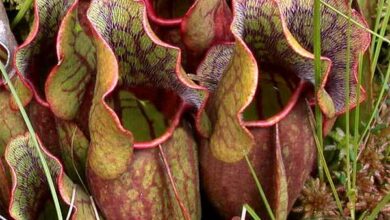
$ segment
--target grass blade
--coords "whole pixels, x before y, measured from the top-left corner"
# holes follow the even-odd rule
[[[15,100],[21,114],[25,122],[32,139],[37,152],[41,163],[44,170],[45,175],[47,179],[50,191],[53,198],[53,200],[57,214],[58,219],[61,220],[63,219],[59,201],[53,180],[48,166],[45,158],[40,148],[35,132],[21,101],[18,96],[16,91],[10,80],[3,64],[0,61],[0,69],[3,76]]]
[[[247,219],[246,218],[247,209],[245,208],[245,204],[242,209],[241,218],[239,219],[243,220]]]
[[[183,218],[186,220],[191,220],[191,217],[181,198],[177,189],[177,187],[173,177],[173,175],[170,168],[169,167],[168,161],[165,155],[163,148],[160,143],[160,145],[158,146],[160,154],[160,155],[166,171],[167,171],[167,175],[173,191],[177,202],[182,212]]]
[[[345,170],[347,177],[347,196],[349,201],[353,201],[352,187],[351,166],[350,143],[350,111],[348,108],[345,113],[345,131],[346,135],[345,137],[346,163]],[[350,71],[351,53],[351,22],[352,10],[351,8],[352,0],[350,0],[349,3],[348,10],[347,33],[347,39],[346,60],[345,83],[345,102],[347,106],[350,101],[350,77],[351,69]],[[355,207],[351,207],[350,212],[352,220],[356,219],[355,218]],[[360,89],[358,86],[358,90]]]
[[[377,33],[379,29],[380,21],[381,16],[378,15],[383,11],[384,4],[384,0],[380,0],[377,6],[377,12],[375,22],[374,28],[374,32]],[[376,36],[373,36],[372,38],[370,50],[371,60],[373,59],[374,52],[376,41]]]
[[[261,220],[261,219],[251,207],[247,204],[246,205],[245,203],[244,208],[251,216],[254,220]],[[241,220],[245,220],[245,218],[243,219],[242,217]]]
[[[371,127],[371,125],[375,118],[378,112],[378,111],[386,90],[386,85],[389,81],[390,73],[390,65],[389,63],[388,67],[383,84],[382,84],[380,92],[374,108],[369,120],[359,140],[359,144],[363,140],[366,134],[367,134]]]
[[[352,192],[356,192],[356,186],[357,166],[357,158],[359,147],[359,139],[360,119],[360,103],[358,103],[355,109],[354,128],[354,137],[353,144],[354,158],[352,168],[352,184],[351,182],[352,188]],[[361,81],[363,72],[363,54],[359,54],[358,72],[357,81],[357,85],[359,89],[361,85]],[[353,209],[355,209],[356,205],[356,194],[354,193],[353,196],[352,201],[351,199]],[[361,93],[360,89],[357,90],[356,99],[360,100]]]
[[[275,220],[275,217],[271,208],[266,197],[260,182],[258,178],[257,177],[256,173],[247,155],[245,155],[245,159],[247,163],[254,180],[255,180],[256,185],[259,191],[261,197],[263,201],[267,211],[269,215],[272,220]],[[249,213],[249,210],[248,211]]]
[[[96,205],[92,196],[90,196],[90,200],[92,205],[93,211],[94,211],[96,220],[100,220],[100,216],[98,211]]]
[[[315,75],[315,94],[317,94],[320,88],[322,76],[321,51],[321,7],[320,0],[314,0],[314,13],[313,17],[314,21],[313,31],[314,31],[313,37],[314,53],[315,57],[314,61]],[[323,149],[323,138],[322,123],[323,125],[322,118],[322,113],[318,103],[315,107],[316,130],[316,134],[318,138],[319,146],[321,152]],[[322,181],[323,179],[323,170],[322,166],[320,162],[318,162],[318,166],[319,176]]]
[[[375,72],[375,70],[377,66],[379,57],[383,42],[383,38],[379,38],[374,51],[374,56],[372,62],[371,68],[371,72]],[[389,21],[390,15],[390,7],[389,3],[390,1],[388,1],[386,2],[388,6],[386,12],[384,19],[382,23],[381,29],[379,34],[381,35],[379,36],[385,36],[387,30],[387,26]],[[382,13],[379,10],[377,16],[379,16],[379,13]],[[375,74],[371,75],[374,76],[374,75]]]
[[[90,194],[90,193],[79,172],[75,163],[74,152],[74,141],[77,128],[76,130],[76,127],[73,131],[71,139],[71,156],[72,166],[78,178],[86,193]]]
[[[66,220],[70,220],[70,219],[74,206],[76,194],[76,188],[74,185],[72,192],[71,202],[70,203],[68,213],[66,219]]]
[[[373,210],[371,214],[367,217],[367,220],[375,220],[379,213],[385,206],[386,205],[390,202],[390,193],[383,197],[383,198]]]
[[[21,8],[17,14],[12,22],[11,27],[14,28],[22,19],[25,15],[28,10],[30,9],[33,2],[33,0],[25,0]]]
[[[317,149],[320,163],[321,163],[327,179],[331,188],[332,192],[333,195],[336,201],[336,204],[338,208],[341,215],[343,215],[343,210],[342,205],[335,186],[333,181],[328,167],[322,150],[320,146],[319,140],[317,136],[314,134],[316,134],[315,129],[315,119],[313,114],[310,108],[310,105],[307,100],[307,106],[309,115],[309,119],[313,134]]]

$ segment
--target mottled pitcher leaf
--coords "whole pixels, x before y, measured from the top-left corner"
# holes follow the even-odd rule
[[[39,137],[46,137],[41,140],[43,144],[51,154],[57,157],[60,155],[60,149],[58,141],[58,135],[56,127],[56,119],[50,109],[42,105],[33,99],[26,108],[29,119],[30,120],[34,130]]]
[[[76,1],[62,21],[57,42],[58,56],[59,63],[51,72],[46,81],[45,90],[47,100],[53,112],[57,117],[68,120],[74,119],[80,108],[85,98],[85,94],[90,84],[94,83],[94,76],[96,73],[96,51],[91,34],[86,23],[86,3]]]
[[[238,0],[232,2],[234,18],[231,27],[232,32],[240,42],[236,39],[236,44],[242,43],[249,49],[250,56],[254,61],[256,67],[249,71],[240,70],[247,75],[254,75],[260,84],[255,83],[253,88],[251,83],[241,87],[245,88],[251,88],[252,92],[257,94],[260,90],[260,86],[264,85],[263,78],[265,71],[270,72],[282,73],[287,78],[299,77],[300,80],[314,83],[314,56],[303,48],[288,31],[282,21],[278,6],[276,2],[263,0],[258,1],[250,0]],[[234,55],[231,51],[232,46],[224,45],[217,45],[209,50],[203,62],[198,69],[197,74],[203,79],[211,79],[212,83],[204,83],[205,86],[215,93],[214,96],[224,96],[224,91],[218,88],[221,87],[238,88],[238,86],[233,87],[234,83],[230,84],[226,86],[223,80],[228,71],[227,68],[231,66],[234,59]],[[322,105],[322,110],[330,116],[332,116],[333,103],[331,99],[326,105]],[[322,58],[323,64],[323,72],[330,68],[330,61],[326,58]],[[253,97],[246,97],[242,90],[238,90],[234,93],[239,94],[250,102],[255,101]],[[265,108],[273,108],[269,100],[264,103],[264,108],[258,110],[263,112]],[[298,96],[287,96],[287,102],[296,102]],[[225,136],[234,136],[235,132],[227,131],[230,129],[224,129]],[[265,93],[265,98],[275,100],[271,94]],[[207,106],[213,106],[213,96]],[[225,118],[219,118],[218,121],[225,121]],[[235,143],[230,147],[238,147]],[[325,86],[325,81],[320,85]],[[213,118],[212,112],[209,117]],[[278,116],[278,121],[282,118]],[[230,105],[229,99],[226,100]],[[273,69],[277,71],[268,71]]]
[[[196,53],[204,53],[212,44],[234,40],[229,28],[232,18],[232,14],[225,0],[197,0],[184,17],[181,25],[181,29],[184,43],[186,44],[187,48]]]
[[[333,103],[334,103],[330,95],[323,89],[323,88],[319,90],[317,94],[317,102],[320,107],[323,111],[326,111],[325,114],[328,118],[332,118],[336,115],[336,111],[335,107]]]
[[[105,103],[104,98],[106,96],[105,91],[113,90],[112,85],[115,85],[117,77],[118,66],[114,55],[110,49],[101,41],[96,41],[97,55],[97,75],[95,92],[89,118],[89,126],[91,139],[88,157],[88,163],[92,170],[98,175],[107,179],[114,179],[120,176],[126,170],[132,154],[133,136],[130,132],[124,129],[121,125],[118,117],[115,117],[115,112]]]
[[[168,175],[164,167],[158,148],[134,150],[134,154],[125,172],[115,179],[109,180],[103,178],[89,167],[87,172],[89,185],[99,207],[103,214],[106,218],[122,220],[131,219],[165,219],[180,220],[184,219],[182,212],[175,197]],[[182,202],[188,211],[192,219],[200,219],[200,198],[198,181],[197,154],[197,147],[190,131],[187,126],[180,126],[175,131],[172,137],[162,145],[179,194]]]
[[[64,175],[59,181],[60,192],[63,199],[66,204],[71,205],[72,199],[74,199],[71,220],[88,220],[102,219],[99,213],[96,212],[91,201],[92,197],[85,192],[83,188],[78,185],[73,183],[71,179]]]
[[[36,219],[39,215],[46,200],[50,195],[48,183],[35,147],[29,133],[14,138],[7,147],[6,154],[6,160],[11,168],[13,181],[12,193],[9,211],[11,216],[17,220],[32,219]],[[74,187],[77,191],[75,201],[75,211],[72,219],[94,219],[94,213],[88,196],[64,174],[62,166],[58,160],[41,147],[43,153],[53,178],[58,185],[58,190],[64,202],[69,205],[70,204]]]
[[[254,94],[257,82],[257,66],[256,62],[248,49],[241,40],[237,39],[234,49],[234,53],[226,71],[220,80],[219,85],[214,94],[211,95],[208,105],[208,111],[213,128],[213,132],[210,138],[210,144],[211,150],[214,156],[219,159],[226,162],[236,162],[242,159],[246,153],[248,153],[254,144],[253,138],[247,129],[243,125],[241,119],[241,114],[252,98]]]
[[[4,157],[4,154],[6,146],[9,142],[11,140],[19,135],[26,133],[26,127],[19,111],[13,111],[9,104],[9,99],[11,95],[5,88],[0,88],[0,143],[0,205],[0,209],[8,210],[10,192],[11,190],[11,180],[9,170]]]
[[[51,69],[56,63],[56,48],[55,48],[57,32],[61,22],[67,11],[74,1],[75,0],[62,1],[64,0],[36,0],[34,3],[34,21],[30,33],[25,41],[17,50],[15,56],[15,67],[18,74],[14,82],[19,97],[24,105],[25,105],[31,100],[33,95],[35,94],[38,101],[44,102],[45,98],[44,91],[44,86],[45,80]],[[17,109],[17,105],[12,97],[11,102],[14,109]]]
[[[11,95],[5,88],[0,88],[0,122],[2,126],[0,126],[0,158],[3,159],[5,148],[9,141],[13,138],[26,132],[26,127],[22,117],[19,111],[12,110],[8,102]]]
[[[278,123],[279,131],[280,146],[276,145],[275,138],[275,127],[261,128],[263,127],[254,127],[248,128],[254,139],[255,144],[249,152],[248,157],[253,166],[265,193],[269,203],[275,212],[279,212],[281,219],[290,211],[296,199],[299,195],[305,181],[312,170],[315,161],[316,149],[311,129],[308,119],[306,102],[301,99],[286,117]],[[248,168],[247,162],[243,159],[234,163],[228,163],[220,159],[211,152],[212,147],[210,141],[204,141],[200,149],[200,163],[201,183],[205,193],[205,196],[214,210],[226,220],[241,213],[242,205],[246,203],[253,207],[262,219],[270,219],[260,197],[254,180]]]
[[[65,170],[69,177],[77,183],[81,183],[80,180],[83,181],[85,180],[85,169],[88,149],[89,145],[89,141],[84,134],[76,124],[72,122],[60,120],[57,120],[57,129],[59,137],[59,143],[61,151],[61,156]]]
[[[200,91],[198,86],[188,79],[181,65],[181,55],[179,49],[162,42],[153,32],[148,22],[145,7],[142,1],[131,1],[117,0],[111,1],[93,0],[88,11],[88,18],[95,32],[95,42],[97,49],[97,67],[96,84],[90,117],[91,147],[88,162],[97,175],[109,179],[115,179],[126,170],[132,153],[132,147],[146,148],[153,147],[167,140],[172,134],[179,122],[184,109],[190,106],[198,109],[201,104]],[[139,132],[140,128],[147,129],[145,133],[156,129],[161,132],[147,134]],[[149,101],[153,103],[152,111],[146,111]],[[132,113],[141,115],[139,117],[128,117]],[[161,122],[166,123],[157,129],[156,124],[161,124]],[[153,118],[151,122],[146,119]],[[149,130],[147,126],[152,126]],[[133,120],[137,120],[138,124]]]
[[[158,39],[152,30],[146,18],[145,8],[142,1],[133,1],[117,0],[111,1],[93,0],[88,13],[88,17],[100,37],[108,44],[115,54],[118,61],[119,69],[118,81],[117,86],[142,86],[146,87],[150,86],[168,89],[174,91],[179,95],[188,103],[199,107],[200,102],[196,89],[196,85],[189,80],[184,73],[180,64],[180,50],[165,43]]]
[[[200,84],[208,89],[211,93],[215,91],[222,76],[229,66],[230,62],[234,52],[234,44],[219,44],[210,48],[206,56],[199,66],[197,70],[197,75],[200,79]]]
[[[274,130],[275,144],[274,142],[275,148],[275,186],[275,201],[274,205],[276,205],[275,210],[275,218],[280,220],[287,219],[288,213],[289,213],[288,208],[289,203],[288,192],[288,188],[287,177],[282,154],[282,149],[280,135],[279,126],[277,123]]]
[[[321,25],[321,50],[322,56],[326,57],[331,60],[331,68],[325,74],[327,80],[324,88],[329,95],[334,104],[336,114],[340,114],[354,107],[365,98],[363,89],[361,93],[360,100],[356,100],[356,92],[359,88],[357,84],[357,78],[358,58],[359,54],[363,53],[367,50],[370,43],[370,34],[366,31],[356,26],[351,24],[350,29],[351,55],[349,64],[346,56],[348,27],[348,20],[341,16],[322,4],[321,9],[322,20]],[[282,14],[282,19],[286,29],[288,29],[298,42],[308,51],[313,51],[313,19],[311,19],[313,12],[313,6],[314,0],[306,0],[286,1],[278,0],[279,8]],[[344,14],[349,14],[349,10],[351,10],[351,18],[361,24],[366,25],[364,18],[354,9],[349,9],[348,1],[330,0],[326,0],[326,2]],[[345,104],[345,76],[347,69],[347,65],[350,65],[350,103]],[[322,90],[318,95],[319,99],[324,93]],[[314,72],[311,73],[314,77]]]
[[[262,66],[271,67],[275,68],[282,72],[287,76],[296,76],[305,81],[308,81],[314,84],[314,55],[303,48],[286,27],[283,22],[277,1],[259,0],[261,1],[249,0],[237,0],[233,2],[233,11],[235,15],[232,25],[232,32],[244,40],[256,58],[260,69],[260,75]],[[326,74],[330,67],[330,60],[322,56],[322,74],[323,78],[321,84],[322,89],[325,86]],[[330,111],[327,109],[322,109],[326,113]],[[326,104],[322,107],[328,107]]]

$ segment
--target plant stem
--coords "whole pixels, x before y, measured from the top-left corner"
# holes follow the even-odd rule
[[[158,147],[160,152],[161,158],[164,165],[166,172],[167,170],[167,175],[172,187],[175,197],[182,212],[183,218],[186,220],[191,220],[191,218],[190,214],[184,204],[180,196],[175,182],[166,157],[162,145],[161,147],[161,143]]]
[[[310,108],[310,106],[308,102],[307,101],[307,106],[309,117],[310,124],[313,134],[317,149],[317,150],[319,153],[319,160],[322,165],[327,179],[329,183],[332,190],[333,195],[336,201],[336,204],[338,208],[341,215],[343,215],[343,210],[342,205],[339,198],[338,194],[333,181],[328,167],[322,150],[321,149],[320,143],[318,138],[315,134],[315,121],[314,116]]]
[[[382,12],[384,4],[384,0],[380,0],[378,4],[376,16],[374,28],[374,32],[378,33],[380,22],[380,17],[381,19],[380,13]],[[372,38],[370,50],[370,55],[372,61],[374,53],[374,52],[376,41],[376,36],[373,36]]]
[[[247,163],[254,180],[259,191],[261,197],[263,201],[267,211],[269,215],[271,220],[275,220],[275,217],[271,208],[269,204],[263,189],[260,182],[257,177],[256,173],[247,155],[245,153],[245,159]],[[248,211],[249,213],[249,208]]]
[[[21,20],[25,15],[28,10],[30,9],[33,2],[33,0],[26,0],[12,22],[11,27],[14,28]]]
[[[244,208],[251,216],[254,220],[261,220],[261,219],[251,207],[247,204],[246,205],[245,203]],[[241,218],[241,220],[246,220],[243,218]]]
[[[371,72],[374,73],[376,68],[377,66],[379,57],[383,42],[383,38],[379,38],[375,48],[374,55],[371,66]],[[390,1],[386,1],[387,6],[388,5],[384,19],[382,23],[381,29],[379,34],[381,35],[379,36],[385,36],[387,30],[387,26],[389,21],[390,15],[390,7],[389,3]],[[377,13],[377,16],[380,16],[381,11]],[[373,78],[374,74],[372,74],[372,76],[371,80],[373,80]]]
[[[390,193],[387,194],[387,195],[383,197],[383,198],[373,210],[371,214],[367,217],[367,220],[372,220],[376,219],[379,213],[386,205],[387,204],[390,202]]]
[[[356,193],[356,185],[357,167],[359,144],[359,138],[360,118],[360,104],[358,103],[355,110],[354,127],[354,142],[353,140],[354,146],[354,157],[352,171],[352,188],[353,192]],[[361,88],[360,90],[362,76],[363,72],[363,54],[359,54],[359,63],[357,85],[358,89],[357,90],[356,99],[359,100],[361,95]],[[352,202],[352,206],[355,210],[356,204],[356,194],[354,194],[353,200],[350,202]]]
[[[350,76],[351,70],[350,72],[351,52],[351,24],[350,19],[351,21],[352,11],[351,7],[352,3],[352,0],[349,1],[348,9],[347,32],[347,38],[346,61],[345,84],[345,101],[346,105],[345,122],[345,130],[346,135],[345,137],[346,165],[345,170],[347,177],[347,196],[350,202],[354,201],[353,197],[351,174],[351,166],[350,143],[350,111],[349,107],[350,99]],[[355,218],[355,207],[352,206],[350,209],[351,218],[354,220]],[[357,104],[360,100],[356,100]]]
[[[385,77],[384,81],[381,87],[381,91],[380,92],[374,108],[369,120],[361,136],[360,135],[359,143],[362,141],[370,129],[371,127],[371,125],[377,115],[379,108],[379,107],[382,102],[383,97],[386,90],[386,85],[389,81],[390,73],[390,65],[389,63],[388,68]]]
[[[315,75],[315,94],[317,94],[320,88],[322,77],[321,51],[321,7],[320,0],[314,0],[314,23],[313,28],[314,33],[313,37],[314,53],[315,57],[314,61]],[[322,113],[320,108],[318,104],[315,107],[316,132],[317,137],[319,142],[319,151],[323,151],[323,140],[322,123],[323,125],[322,118]],[[323,168],[319,160],[318,162],[318,170],[320,179],[323,180]]]

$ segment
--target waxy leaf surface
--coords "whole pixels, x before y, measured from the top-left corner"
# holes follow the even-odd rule
[[[55,57],[56,53],[55,47],[57,32],[61,22],[67,11],[74,1],[72,0],[67,1],[57,0],[50,1],[42,0],[36,0],[34,3],[34,21],[29,35],[25,41],[17,50],[15,56],[15,67],[18,74],[14,80],[14,84],[17,90],[19,98],[25,106],[32,98],[34,93],[38,102],[45,103],[44,86],[46,78],[49,73],[51,68],[55,65],[56,61]],[[12,97],[11,102],[14,109],[18,109]]]
[[[135,150],[127,169],[121,176],[113,180],[105,180],[92,169],[88,168],[88,179],[91,190],[97,202],[103,213],[107,218],[120,219],[184,219],[182,212],[175,197],[172,186],[168,178],[168,175],[161,158],[161,153],[157,147],[150,149],[145,149]],[[184,125],[177,128],[171,138],[162,145],[163,150],[165,154],[181,201],[184,205],[189,213],[192,219],[200,219],[200,199],[198,182],[197,153],[197,146],[188,127]]]
[[[248,153],[254,144],[253,139],[247,129],[243,127],[240,115],[249,103],[254,94],[257,80],[257,66],[255,61],[251,55],[249,49],[238,39],[234,48],[234,53],[226,71],[223,75],[215,92],[210,98],[208,105],[208,111],[213,130],[210,140],[211,153],[217,158],[226,162],[236,162],[242,159],[245,154]]]
[[[357,83],[357,78],[358,56],[366,51],[370,43],[370,34],[364,30],[352,24],[348,25],[348,20],[338,14],[322,4],[321,9],[322,20],[321,25],[321,51],[322,55],[330,60],[331,68],[325,74],[326,79],[325,90],[329,95],[334,106],[337,114],[343,113],[353,107],[364,99],[364,90],[362,90],[361,100],[357,100],[356,91],[363,88],[358,88]],[[285,26],[302,46],[309,51],[313,51],[313,19],[310,19],[313,13],[313,6],[314,0],[302,0],[290,1],[278,1],[279,6]],[[363,25],[367,25],[365,21],[359,13],[353,9],[349,9],[348,1],[328,0],[326,2],[336,8],[345,15],[351,14],[351,18]],[[346,88],[345,76],[347,73],[347,64],[350,69],[349,75],[350,80],[349,84],[350,88],[350,103],[345,103],[345,86]],[[351,46],[350,51],[350,63],[348,64],[347,51],[348,34],[350,34],[350,42]]]
[[[228,29],[232,19],[232,14],[226,1],[224,0],[197,0],[184,17],[181,25],[181,29],[184,43],[185,43],[188,49],[195,53],[203,53],[214,43],[218,43],[228,41],[232,41],[233,37]]]
[[[267,128],[248,128],[255,142],[253,147],[248,153],[248,157],[262,186],[273,212],[282,220],[291,209],[313,167],[315,161],[316,151],[308,118],[308,109],[304,100],[300,100],[289,114],[275,126]],[[245,159],[232,163],[228,163],[220,159],[213,154],[210,141],[204,141],[200,149],[200,165],[201,183],[205,192],[205,196],[210,203],[211,207],[217,211],[219,215],[226,219],[239,215],[242,210],[242,204],[248,203],[260,215],[262,219],[270,219],[258,192],[256,185]],[[279,136],[275,133],[278,126]]]
[[[61,156],[64,168],[69,177],[76,182],[85,181],[85,169],[88,149],[89,145],[89,141],[84,134],[76,124],[72,122],[57,120],[57,128],[59,139],[59,144],[61,152]]]
[[[9,99],[11,95],[5,88],[0,88],[0,122],[2,125],[0,128],[0,210],[8,210],[9,200],[11,188],[11,180],[9,171],[4,157],[5,149],[8,143],[14,138],[26,132],[26,127],[22,118],[19,112],[12,110],[9,104]]]
[[[10,208],[10,215],[15,219],[20,220],[37,218],[50,195],[47,181],[35,147],[29,133],[14,138],[8,145],[6,153],[6,160],[11,168],[13,181],[12,194]],[[69,205],[75,192],[74,210],[72,219],[93,219],[95,215],[88,196],[81,188],[76,185],[64,174],[62,166],[56,158],[47,152],[44,148],[40,147],[45,157],[52,176],[58,188],[58,190],[64,202]]]
[[[91,145],[89,157],[89,164],[96,174],[108,179],[118,178],[127,168],[131,155],[133,144],[141,148],[154,147],[168,139],[171,135],[180,120],[182,112],[185,106],[199,107],[201,103],[197,86],[187,78],[180,63],[180,50],[160,41],[152,30],[147,20],[146,10],[142,1],[129,1],[117,0],[113,1],[93,0],[88,11],[88,18],[94,29],[97,52],[97,74],[96,85],[90,117]],[[122,92],[140,92],[149,96],[154,89],[161,89],[168,94],[172,93],[180,98],[176,102],[172,95],[166,97],[166,107],[174,108],[173,112],[169,113],[167,129],[163,134],[155,137],[150,134],[151,140],[138,143],[139,139],[133,140],[136,133],[128,130],[124,125],[122,116],[115,108],[115,98]]]
[[[59,63],[51,72],[46,82],[45,91],[46,97],[51,109],[56,116],[63,119],[70,120],[75,119],[80,110],[88,112],[88,108],[84,109],[80,109],[83,103],[92,98],[88,94],[88,90],[93,90],[93,86],[96,72],[96,51],[86,18],[86,10],[88,5],[84,2],[80,2],[77,0],[62,21],[59,31],[59,35],[57,43]]]

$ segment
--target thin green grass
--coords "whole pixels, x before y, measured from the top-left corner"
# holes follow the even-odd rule
[[[44,170],[45,175],[47,179],[50,191],[53,198],[53,200],[57,214],[58,219],[61,220],[63,219],[59,201],[53,180],[48,166],[45,158],[40,148],[35,132],[26,112],[21,101],[18,96],[16,91],[12,83],[9,78],[4,66],[0,61],[0,69],[3,76],[14,98],[27,127],[37,152],[41,163]]]
[[[100,220],[100,216],[98,211],[96,205],[92,196],[89,197],[91,202],[92,206],[96,219],[96,220]]]
[[[29,9],[30,9],[33,2],[33,0],[26,0],[23,4],[19,11],[13,20],[11,26],[12,28],[16,27],[17,24],[22,20]]]
[[[316,147],[318,152],[319,160],[323,168],[325,175],[330,186],[332,191],[332,193],[335,199],[337,207],[338,208],[341,215],[343,215],[343,210],[340,198],[339,197],[329,169],[324,155],[318,138],[316,135],[315,118],[310,108],[310,106],[308,102],[307,105],[309,116],[310,125],[312,130],[315,142]]]
[[[86,185],[81,177],[81,176],[76,166],[74,156],[74,143],[76,131],[77,131],[76,128],[75,128],[72,133],[71,144],[71,157],[73,169],[74,169],[77,176],[79,180],[82,185],[82,186],[86,193],[87,193],[90,195],[92,195],[91,194],[86,186]],[[96,206],[94,202],[94,200],[92,196],[90,196],[91,206],[92,206],[95,216],[96,220],[98,220],[100,219]]]
[[[168,178],[175,196],[177,202],[182,212],[183,218],[183,219],[187,220],[191,220],[191,216],[190,213],[182,200],[177,189],[177,187],[176,182],[175,182],[171,171],[169,167],[169,164],[164,152],[163,148],[161,144],[158,145],[158,146],[161,158],[164,166],[167,173]]]
[[[74,152],[74,144],[75,136],[77,129],[75,128],[72,133],[71,142],[71,155],[72,165],[75,172],[79,180],[82,185],[82,186],[86,193],[90,194],[90,193],[80,174],[75,163]]]
[[[379,57],[379,51],[383,42],[390,43],[390,40],[384,37],[383,26],[380,35],[367,28],[362,24],[352,19],[352,11],[350,10],[347,16],[345,15],[332,6],[321,0],[314,0],[314,18],[313,40],[315,60],[314,59],[315,69],[315,88],[317,93],[319,88],[322,76],[321,75],[322,70],[321,61],[321,10],[320,12],[321,3],[335,12],[348,20],[346,62],[345,83],[346,81],[345,90],[346,103],[350,103],[350,75],[351,71],[350,67],[351,57],[351,24],[357,25],[359,27],[370,33],[374,36],[373,43],[377,37],[379,42],[375,46],[370,46],[375,53],[374,57]],[[352,204],[351,211],[351,218],[355,220],[356,184],[357,162],[357,157],[359,146],[361,139],[359,139],[360,119],[360,103],[357,103],[355,115],[353,146],[353,157],[351,157],[350,140],[350,112],[346,111],[346,121],[345,125],[347,133],[345,146],[346,154],[346,160],[347,188],[347,197]],[[337,207],[341,215],[343,215],[343,208],[330,172],[323,153],[322,114],[317,104],[315,111],[315,118],[313,115],[311,122],[313,129],[316,144],[318,153],[319,165],[319,175],[322,181],[323,179],[323,172],[325,172],[326,177],[332,190],[333,195],[336,201]],[[359,54],[359,70],[357,88],[357,95],[356,100],[360,100],[360,91],[363,68],[363,55]],[[371,114],[370,125],[372,122],[372,117],[375,116],[382,99],[385,87],[385,83],[388,82],[389,74],[389,70],[385,78],[375,109],[377,109]],[[266,201],[265,196],[260,184],[257,180],[257,184],[263,201]],[[246,158],[247,162],[255,179],[257,178],[247,156]],[[388,19],[386,14],[385,22],[387,25]],[[376,68],[377,62],[376,62],[371,66]],[[368,127],[368,124],[362,136],[364,136]],[[351,158],[353,163],[351,167]],[[313,124],[315,120],[315,125]]]
[[[269,214],[271,220],[275,220],[275,216],[271,208],[264,192],[260,182],[252,165],[247,155],[245,155],[245,159],[247,163],[254,180],[259,191],[261,197],[268,213],[268,216]]]
[[[70,203],[68,213],[66,219],[67,220],[69,220],[71,216],[74,206],[76,195],[76,186],[74,186],[72,192],[71,202]]]
[[[347,184],[347,196],[352,205],[351,207],[351,218],[355,220],[356,186],[357,162],[357,157],[360,145],[368,133],[374,120],[378,113],[379,107],[382,102],[383,97],[386,90],[386,86],[389,80],[390,72],[390,64],[388,70],[381,86],[380,92],[373,111],[370,116],[370,118],[361,136],[359,135],[360,125],[360,105],[357,103],[355,114],[353,145],[353,158],[350,157],[350,146],[349,142],[350,136],[350,114],[348,110],[346,113],[346,125],[345,123],[346,131],[346,162]],[[320,0],[322,4],[334,11],[341,16],[347,19],[349,23],[354,24],[373,35],[372,43],[370,48],[371,56],[374,58],[370,68],[373,73],[377,68],[380,51],[384,42],[385,42],[390,44],[390,40],[384,37],[389,20],[390,14],[390,7],[388,7],[379,34],[375,32],[379,31],[380,17],[382,17],[378,14],[375,23],[374,31],[372,31],[351,18],[351,14],[345,15],[326,2]],[[360,90],[363,68],[363,55],[359,55],[359,68],[357,88],[357,100],[360,100]],[[350,37],[348,33],[347,50],[347,63],[350,63],[350,54],[348,54],[350,49]],[[384,5],[384,0],[379,1],[379,9],[377,13],[382,13]],[[349,83],[345,90],[346,98],[346,103],[349,103]],[[346,81],[349,82],[349,65],[347,65],[346,77]],[[352,174],[351,176],[350,163],[352,158]],[[326,165],[325,158],[322,158],[324,165]],[[374,214],[375,216],[380,212],[378,211]]]
[[[373,57],[376,43],[376,36],[374,35],[373,34],[370,48],[371,60],[375,57]],[[374,32],[376,33],[380,30],[379,29],[380,24],[381,16],[376,16],[374,28]],[[378,4],[377,10],[377,14],[383,11],[384,4],[384,0],[380,0]]]
[[[379,57],[383,42],[383,38],[378,38],[377,42],[376,43],[375,49],[373,52],[373,57],[371,67],[371,72],[374,73],[377,67]],[[380,33],[379,31],[380,36],[384,36],[386,34],[387,26],[389,21],[390,15],[390,1],[387,1],[386,4],[388,5],[385,16],[381,26]],[[380,13],[381,13],[381,10],[378,10],[378,13]],[[378,15],[380,14],[377,14],[377,17],[382,17]],[[371,75],[374,76],[374,75],[375,74]]]
[[[387,195],[383,197],[383,198],[373,210],[369,216],[368,215],[367,220],[375,220],[376,218],[380,212],[385,206],[386,205],[390,202],[390,193],[387,194]]]
[[[359,220],[365,220],[368,213],[367,209],[366,211],[365,211],[360,215]]]
[[[248,204],[244,204],[243,209],[243,213],[241,217],[241,220],[245,220],[245,212],[248,212],[253,219],[256,220],[261,220],[261,219],[256,213]]]
[[[384,95],[386,90],[386,86],[389,81],[390,73],[390,64],[389,64],[385,77],[385,78],[381,86],[381,89],[376,102],[375,106],[368,122],[359,140],[359,143],[361,143],[364,138],[368,133],[374,120],[378,113],[379,108],[383,100]]]
[[[350,68],[351,60],[351,23],[349,18],[347,21],[347,39],[346,60],[345,83],[345,102],[346,108],[345,119],[345,126],[346,134],[345,141],[346,161],[345,172],[347,176],[347,196],[350,202],[354,201],[353,200],[354,194],[352,189],[351,166],[350,143],[350,111],[348,106],[350,102],[350,76],[351,72]],[[356,219],[355,218],[355,207],[351,205],[350,212],[352,220]],[[350,0],[349,3],[348,17],[351,18],[352,14],[352,10],[351,8],[352,4],[352,0]],[[358,104],[358,99],[357,102]]]
[[[322,78],[322,74],[321,51],[321,4],[320,0],[314,0],[314,13],[313,17],[314,21],[313,30],[313,39],[314,53],[315,59],[314,58],[315,81],[315,94],[317,94],[320,89]],[[318,136],[319,151],[323,151],[323,133],[322,128],[323,122],[322,117],[322,113],[319,105],[316,105],[315,108],[316,132],[317,138]],[[319,176],[322,181],[323,179],[323,170],[322,163],[318,162],[318,166]]]
[[[353,193],[351,196],[353,196],[351,201],[353,209],[355,210],[356,208],[356,194],[357,192],[356,187],[357,165],[358,160],[357,159],[360,144],[359,141],[360,117],[360,104],[358,103],[355,110],[354,125],[354,131],[353,148],[354,156],[352,168],[352,181],[351,186]],[[361,94],[361,90],[360,88],[363,71],[363,54],[359,54],[357,84],[358,88],[357,89],[356,100],[360,100]]]

